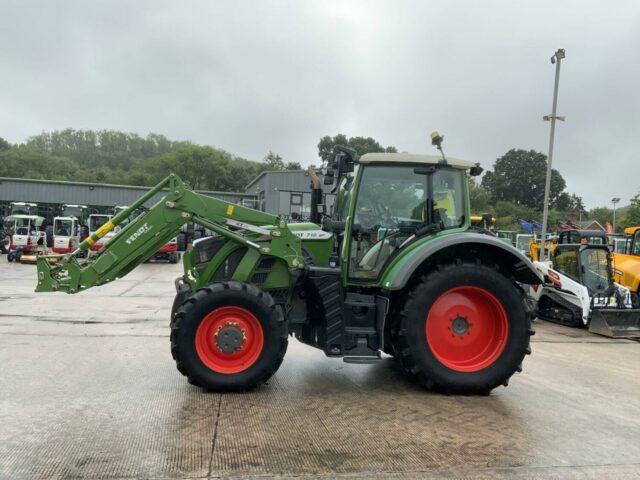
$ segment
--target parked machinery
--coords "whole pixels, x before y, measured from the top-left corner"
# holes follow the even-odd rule
[[[626,240],[624,244],[624,252],[618,252],[617,248],[613,256],[613,271],[615,280],[630,289],[633,295],[634,303],[640,307],[640,226],[633,226],[625,229],[624,232]]]
[[[530,286],[530,294],[538,303],[538,317],[566,325],[577,327],[588,327],[591,332],[611,337],[640,337],[640,310],[636,309],[629,289],[615,282],[612,267],[612,259],[604,232],[571,230],[561,232],[558,241],[550,255],[550,261],[534,261],[534,265],[545,278],[544,286],[534,285]]]
[[[325,215],[323,227],[307,222],[288,224],[277,216],[195,193],[175,175],[170,175],[128,209],[134,209],[167,187],[167,196],[116,234],[97,256],[83,261],[74,255],[38,259],[37,291],[78,292],[119,278],[153,255],[190,220],[219,234],[200,241],[184,257],[184,275],[176,280],[177,293],[171,315],[171,349],[179,371],[194,384],[210,390],[243,390],[263,383],[277,371],[286,351],[288,335],[352,364],[379,362],[381,350],[395,356],[406,373],[426,387],[453,393],[485,393],[508,382],[529,352],[532,313],[521,285],[539,284],[543,279],[522,253],[494,237],[469,231],[468,175],[481,174],[479,165],[440,156],[399,153],[368,154],[358,158],[352,150],[337,146],[324,180],[337,186],[337,202],[330,218],[320,205],[311,205],[317,215]],[[89,248],[112,231],[128,215],[126,210],[112,217],[80,245],[79,251]],[[441,136],[434,135],[434,143],[440,146]]]
[[[88,224],[89,236],[82,242],[87,244],[87,246],[90,251],[96,252],[102,249],[115,234],[110,230],[103,235],[96,237],[97,232],[104,232],[104,225],[108,225],[113,216],[109,214],[90,214]]]
[[[78,218],[74,216],[62,217],[55,217],[53,223],[53,235],[54,237],[52,249],[54,253],[62,254],[66,253],[70,253],[74,251],[78,248],[81,241],[81,231],[80,222]]]
[[[19,261],[23,255],[32,254],[46,247],[46,233],[43,229],[45,218],[34,215],[15,214],[5,218],[4,224],[9,241],[7,258],[9,262]]]
[[[60,217],[75,217],[77,220],[80,239],[83,240],[89,235],[89,218],[91,211],[89,207],[85,205],[67,204],[62,204]]]

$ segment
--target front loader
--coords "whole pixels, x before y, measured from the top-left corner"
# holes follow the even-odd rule
[[[394,356],[407,374],[428,388],[451,393],[482,394],[507,383],[530,351],[532,310],[521,285],[541,284],[542,278],[522,253],[493,236],[471,232],[467,176],[482,172],[477,164],[440,156],[401,154],[367,154],[360,157],[345,147],[337,147],[325,175],[325,183],[333,184],[337,197],[331,217],[325,214],[318,178],[312,171],[312,218],[323,223],[288,223],[277,216],[196,193],[172,174],[123,212],[119,213],[80,245],[79,251],[86,250],[157,193],[167,189],[163,199],[119,230],[96,256],[80,261],[76,254],[38,259],[38,292],[59,291],[73,293],[120,278],[151,256],[189,221],[218,234],[197,242],[183,257],[184,274],[175,281],[177,292],[171,313],[171,350],[178,369],[191,383],[212,391],[243,391],[265,382],[277,371],[285,354],[289,336],[350,363],[373,363],[381,360],[381,351]]]

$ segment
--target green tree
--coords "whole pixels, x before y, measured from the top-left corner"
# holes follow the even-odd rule
[[[631,204],[628,208],[624,220],[619,223],[625,228],[633,226],[640,226],[640,193],[631,199]]]
[[[269,151],[267,155],[264,157],[263,162],[267,170],[285,170],[285,165],[283,160],[281,156],[270,151]]]
[[[355,150],[359,156],[369,153],[387,152],[392,153],[397,152],[396,148],[392,146],[383,147],[380,143],[371,137],[364,137],[358,136],[349,138],[343,134],[338,134],[332,137],[325,136],[320,139],[318,146],[318,154],[323,162],[327,162],[331,157],[335,146],[340,145],[346,146]]]
[[[488,191],[483,187],[477,183],[473,177],[469,177],[469,193],[471,209],[471,212],[475,214],[486,213],[490,212],[492,210],[491,197]]]
[[[24,145],[22,146],[15,146],[0,152],[0,176],[23,178],[50,179],[68,180],[74,177],[78,169],[77,164],[71,160],[67,158],[51,155],[45,152]]]
[[[591,209],[588,213],[588,220],[595,220],[599,222],[604,228],[606,223],[607,222],[612,223],[613,217],[613,210],[607,207],[598,207]]]
[[[301,164],[298,162],[288,162],[285,167],[286,170],[301,170],[302,168]]]
[[[510,201],[539,210],[543,208],[546,171],[546,155],[532,150],[512,149],[496,160],[493,171],[487,171],[483,177],[482,184],[490,193],[493,201]],[[550,206],[554,207],[558,201],[566,186],[566,182],[557,170],[552,169],[550,192]]]
[[[11,145],[10,146],[9,142],[4,139],[5,138],[0,137],[0,151],[4,151],[9,149]]]

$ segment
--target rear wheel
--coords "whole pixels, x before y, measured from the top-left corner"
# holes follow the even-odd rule
[[[283,360],[287,345],[287,328],[281,311],[269,294],[252,285],[230,281],[212,284],[198,291],[184,300],[175,313],[171,328],[171,349],[178,369],[193,384],[212,391],[241,391],[253,388],[265,382],[276,372]]]
[[[468,264],[446,266],[425,276],[409,295],[400,316],[394,348],[404,370],[418,379],[424,386],[450,393],[473,394],[484,394],[500,385],[506,385],[513,374],[521,369],[522,360],[526,354],[530,353],[529,338],[533,332],[530,327],[530,318],[524,307],[521,293],[513,283],[497,271],[484,265]]]

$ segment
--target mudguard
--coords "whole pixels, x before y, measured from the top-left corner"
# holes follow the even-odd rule
[[[495,237],[483,234],[468,232],[459,232],[439,236],[410,248],[395,261],[390,266],[385,272],[382,279],[382,287],[388,290],[402,290],[418,267],[431,256],[446,249],[462,245],[469,246],[476,245],[480,248],[491,251],[499,255],[502,263],[507,262],[513,272],[516,281],[526,284],[543,284],[543,277],[535,268],[531,261],[521,252],[514,247]]]

